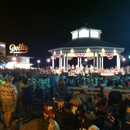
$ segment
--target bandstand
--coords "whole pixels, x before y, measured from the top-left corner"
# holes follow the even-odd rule
[[[68,70],[68,60],[74,57],[77,57],[77,64],[76,66],[80,68],[82,65],[82,58],[85,57],[89,60],[93,60],[93,66],[94,70],[96,68],[97,70],[101,68],[103,69],[104,67],[104,57],[106,57],[110,60],[112,60],[113,57],[116,56],[116,65],[118,69],[120,69],[121,59],[120,61],[121,54],[124,50],[125,48],[117,46],[119,45],[112,44],[108,42],[101,40],[101,30],[96,29],[92,29],[85,27],[81,27],[83,28],[80,28],[71,32],[72,36],[72,40],[66,43],[61,45],[56,48],[48,50],[48,52],[50,52],[52,56],[51,55],[52,63],[52,68],[55,68],[55,63],[54,61],[57,57],[59,60],[59,68],[63,68],[63,70],[67,72]]]

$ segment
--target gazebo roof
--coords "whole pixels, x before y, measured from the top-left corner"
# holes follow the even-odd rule
[[[77,38],[79,39],[75,39],[71,41],[70,41],[59,46],[56,48],[62,48],[67,47],[67,48],[71,47],[69,48],[74,47],[110,47],[114,48],[112,47],[119,48],[124,48],[122,47],[117,46],[119,45],[112,44],[108,42],[98,39],[92,38]]]

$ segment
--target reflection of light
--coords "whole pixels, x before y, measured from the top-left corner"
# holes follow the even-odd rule
[[[74,53],[74,50],[72,48],[70,52],[73,53]]]

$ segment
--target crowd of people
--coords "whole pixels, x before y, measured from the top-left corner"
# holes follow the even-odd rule
[[[117,75],[113,77],[107,78],[97,74],[93,76],[91,75],[81,75],[81,74],[74,76],[70,76],[66,74],[68,73],[57,74],[52,71],[47,71],[50,73],[44,73],[45,71],[38,69],[16,69],[12,70],[6,69],[0,69],[0,89],[1,105],[0,110],[1,116],[1,121],[4,125],[4,129],[16,129],[20,130],[22,127],[21,123],[15,123],[20,122],[22,117],[22,121],[30,118],[34,114],[31,110],[33,104],[41,104],[40,108],[43,108],[43,129],[46,130],[130,130],[130,94],[123,100],[117,96],[121,93],[114,93],[115,98],[118,100],[116,106],[111,106],[112,102],[103,95],[103,89],[114,89],[112,88],[129,89],[130,87],[130,74],[121,75],[123,74]],[[80,86],[84,87],[93,88],[101,88],[99,94],[95,98],[93,103],[94,105],[93,110],[89,110],[88,104],[92,100],[86,94],[84,90],[82,90],[78,93],[70,92],[68,88],[73,87],[80,87]],[[121,103],[123,102],[126,107],[124,115],[119,115],[119,102]],[[20,114],[24,106],[25,108],[25,115]],[[15,113],[16,118],[13,122],[12,113]],[[16,124],[19,126],[14,126]],[[2,119],[3,115],[4,119]]]

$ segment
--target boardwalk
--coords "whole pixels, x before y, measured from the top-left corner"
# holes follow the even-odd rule
[[[25,124],[23,124],[22,130],[43,130],[44,129],[43,126],[43,117],[39,117],[41,118],[31,120],[31,121]]]

